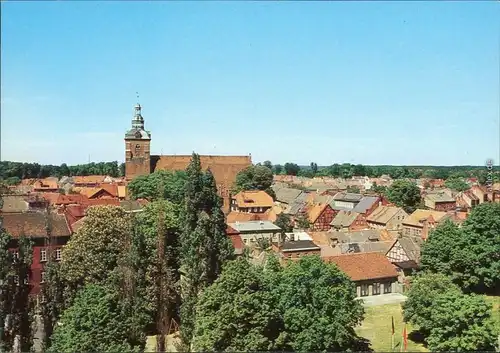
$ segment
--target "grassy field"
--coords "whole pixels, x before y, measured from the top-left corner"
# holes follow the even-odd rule
[[[497,334],[500,334],[500,296],[485,296],[486,301],[491,304],[492,304],[493,308],[493,316],[496,320],[496,324]]]
[[[391,317],[394,317],[395,333],[394,337],[395,351],[400,351],[400,347],[402,343],[402,334],[404,326],[403,324],[401,304],[389,304],[380,306],[368,307],[365,308],[365,319],[362,325],[356,329],[357,334],[371,341],[371,348],[376,352],[391,352],[391,340],[392,324]],[[408,341],[407,352],[424,352],[428,351],[422,344],[412,341],[412,337],[411,333],[413,329],[411,325],[407,325]]]
[[[365,319],[362,325],[356,329],[357,333],[371,342],[371,348],[376,352],[391,352],[391,317],[394,317],[395,331],[394,342],[396,346],[395,351],[399,352],[401,344],[403,327],[401,304],[390,304],[388,305],[369,307],[365,308]],[[413,327],[407,324],[408,342],[407,352],[427,352],[428,350],[424,347],[422,343],[415,342],[412,335]],[[496,319],[498,331],[500,335],[500,297],[496,296],[487,296],[486,299],[493,307],[494,316]],[[154,352],[156,349],[156,336],[149,336],[146,345],[146,352]],[[176,351],[173,341],[173,337],[169,335],[168,346],[172,351]]]

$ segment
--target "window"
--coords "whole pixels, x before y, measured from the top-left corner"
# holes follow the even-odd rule
[[[368,296],[369,292],[369,288],[368,284],[362,284],[361,287],[361,296]]]
[[[47,250],[45,249],[40,249],[40,262],[44,262],[47,261]]]
[[[45,281],[45,274],[46,274],[43,270],[41,273],[41,278],[40,283],[44,283]]]
[[[380,293],[380,283],[373,283],[372,286],[372,294],[375,295],[379,295]]]
[[[17,285],[19,285],[19,276],[15,275],[14,274],[13,279],[14,283]]]
[[[13,250],[15,251],[12,251],[12,255],[13,259],[18,259],[19,257],[19,252],[17,250]]]
[[[59,261],[62,259],[62,250],[63,249],[59,248],[57,249],[56,250],[56,260]]]
[[[29,275],[26,275],[24,282],[24,284],[27,284],[25,285],[29,284]]]
[[[384,284],[384,294],[387,294],[392,292],[392,284],[391,282],[387,282],[385,283]]]

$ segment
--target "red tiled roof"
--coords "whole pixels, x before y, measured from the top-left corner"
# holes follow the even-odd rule
[[[399,276],[396,270],[384,254],[375,252],[369,252],[365,253],[350,254],[328,257],[324,258],[324,261],[334,263],[354,281],[377,279],[395,277]]]
[[[89,199],[84,202],[85,207],[86,206],[92,206],[105,205],[120,206],[120,201],[117,199]]]
[[[229,236],[233,235],[237,235],[241,233],[240,232],[228,225],[226,225],[226,234]]]
[[[100,188],[104,190],[109,193],[112,197],[118,197],[118,186],[115,184],[108,184],[104,183],[100,185]]]
[[[236,235],[231,235],[229,236],[233,245],[234,249],[238,251],[238,250],[242,250],[245,246],[242,240],[240,235],[234,234]]]
[[[56,204],[61,205],[82,204],[86,201],[86,199],[84,195],[78,194],[72,194],[66,195],[60,194],[56,202]]]
[[[57,192],[44,192],[46,193],[41,193],[41,196],[47,200],[51,205],[55,205],[57,202],[61,194]]]
[[[3,214],[3,226],[10,235],[14,237],[17,237],[23,234],[28,237],[46,237],[46,222],[44,213],[34,212],[27,212],[25,213],[19,213]],[[71,232],[64,215],[52,214],[50,215],[52,222],[52,236],[69,236]]]

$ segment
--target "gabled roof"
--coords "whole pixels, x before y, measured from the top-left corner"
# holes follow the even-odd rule
[[[330,232],[330,239],[334,240],[335,239],[342,243],[345,242],[353,242],[355,243],[360,242],[375,241],[382,240],[382,235],[383,230],[373,229],[367,229],[369,230],[364,230],[352,232],[348,232],[334,231]]]
[[[256,213],[240,212],[232,211],[227,215],[226,220],[228,223],[243,222],[252,221],[267,220],[267,215],[263,213]]]
[[[332,226],[337,228],[348,227],[352,225],[352,224],[360,214],[359,212],[340,210],[330,224]]]
[[[408,216],[401,208],[392,206],[379,206],[367,217],[367,221],[381,224],[385,224],[391,220],[398,212],[402,211],[406,217]]]
[[[403,221],[403,225],[408,225],[418,227],[423,227],[423,220],[429,220],[431,216],[435,222],[440,222],[449,216],[444,212],[437,211],[431,210],[427,210],[417,209]]]
[[[2,215],[3,219],[3,226],[10,235],[14,237],[19,237],[22,233],[27,237],[45,237],[47,233],[46,230],[46,221],[45,214],[38,212],[28,212],[24,213],[6,213]],[[62,215],[51,213],[50,216],[52,228],[52,236],[69,236],[71,232],[64,216]]]
[[[377,252],[381,253],[385,255],[392,245],[394,241],[374,241],[376,242],[368,241],[363,241],[365,242],[345,243],[340,244],[341,253],[343,254],[356,253]]]
[[[235,250],[235,254],[239,255],[242,254],[245,247],[240,235],[238,234],[231,234],[233,235],[229,235],[229,237],[233,246]]]
[[[375,196],[364,196],[360,201],[353,209],[353,211],[361,213],[364,213],[376,204],[379,200],[379,198]]]
[[[365,253],[348,254],[324,258],[325,262],[334,263],[354,281],[388,278],[393,278],[399,276],[395,268],[386,257],[384,254],[377,252],[369,252]]]
[[[324,211],[326,209],[331,206],[327,205],[329,204],[317,204],[310,209],[308,213],[309,219],[309,221],[314,224]]]
[[[357,194],[345,192],[339,192],[334,196],[334,200],[339,201],[357,202],[362,201],[360,200],[364,197],[360,194]]]
[[[264,191],[260,190],[254,190],[250,191],[241,191],[232,198],[236,201],[236,203],[239,208],[260,207],[266,208],[274,206],[274,202],[271,196]]]
[[[417,237],[404,236],[395,240],[393,245],[391,247],[387,252],[389,252],[392,247],[399,243],[405,252],[409,259],[418,263],[420,259],[420,255],[421,245],[423,243],[422,239]]]
[[[273,187],[273,191],[275,192],[276,196],[276,200],[283,203],[289,204],[291,203],[298,198],[299,195],[303,193],[302,190],[292,188],[284,187]]]
[[[455,202],[455,200],[452,196],[445,192],[439,192],[435,193],[428,193],[425,197],[425,198],[437,203],[441,203],[440,202],[444,203]]]

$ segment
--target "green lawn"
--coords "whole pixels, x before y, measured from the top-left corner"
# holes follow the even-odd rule
[[[395,351],[399,352],[402,342],[403,322],[401,304],[389,304],[387,305],[368,307],[365,308],[365,319],[362,325],[356,329],[357,333],[371,342],[371,348],[376,352],[391,352],[391,347],[392,327],[391,317],[394,317],[395,333],[394,337]],[[407,324],[408,341],[407,352],[424,352],[428,351],[424,346],[411,340],[411,333],[413,330],[412,326]]]
[[[399,352],[402,338],[403,325],[401,304],[390,304],[388,305],[369,307],[365,308],[365,319],[362,325],[356,329],[357,333],[371,342],[371,348],[376,352],[391,352],[391,317],[394,317],[395,331],[394,342],[396,346],[395,351]],[[414,342],[411,338],[412,326],[407,324],[408,340],[407,352],[427,352],[428,350],[420,343]],[[486,296],[485,299],[493,305],[494,316],[497,320],[497,325],[498,331],[500,334],[500,297],[496,296]],[[154,352],[156,349],[156,336],[148,336],[145,352]],[[168,338],[168,348],[172,351],[176,351],[173,341],[173,335]]]
[[[497,333],[500,334],[500,296],[485,296],[485,298],[488,303],[492,304],[493,308],[493,316],[496,320],[496,323]]]

